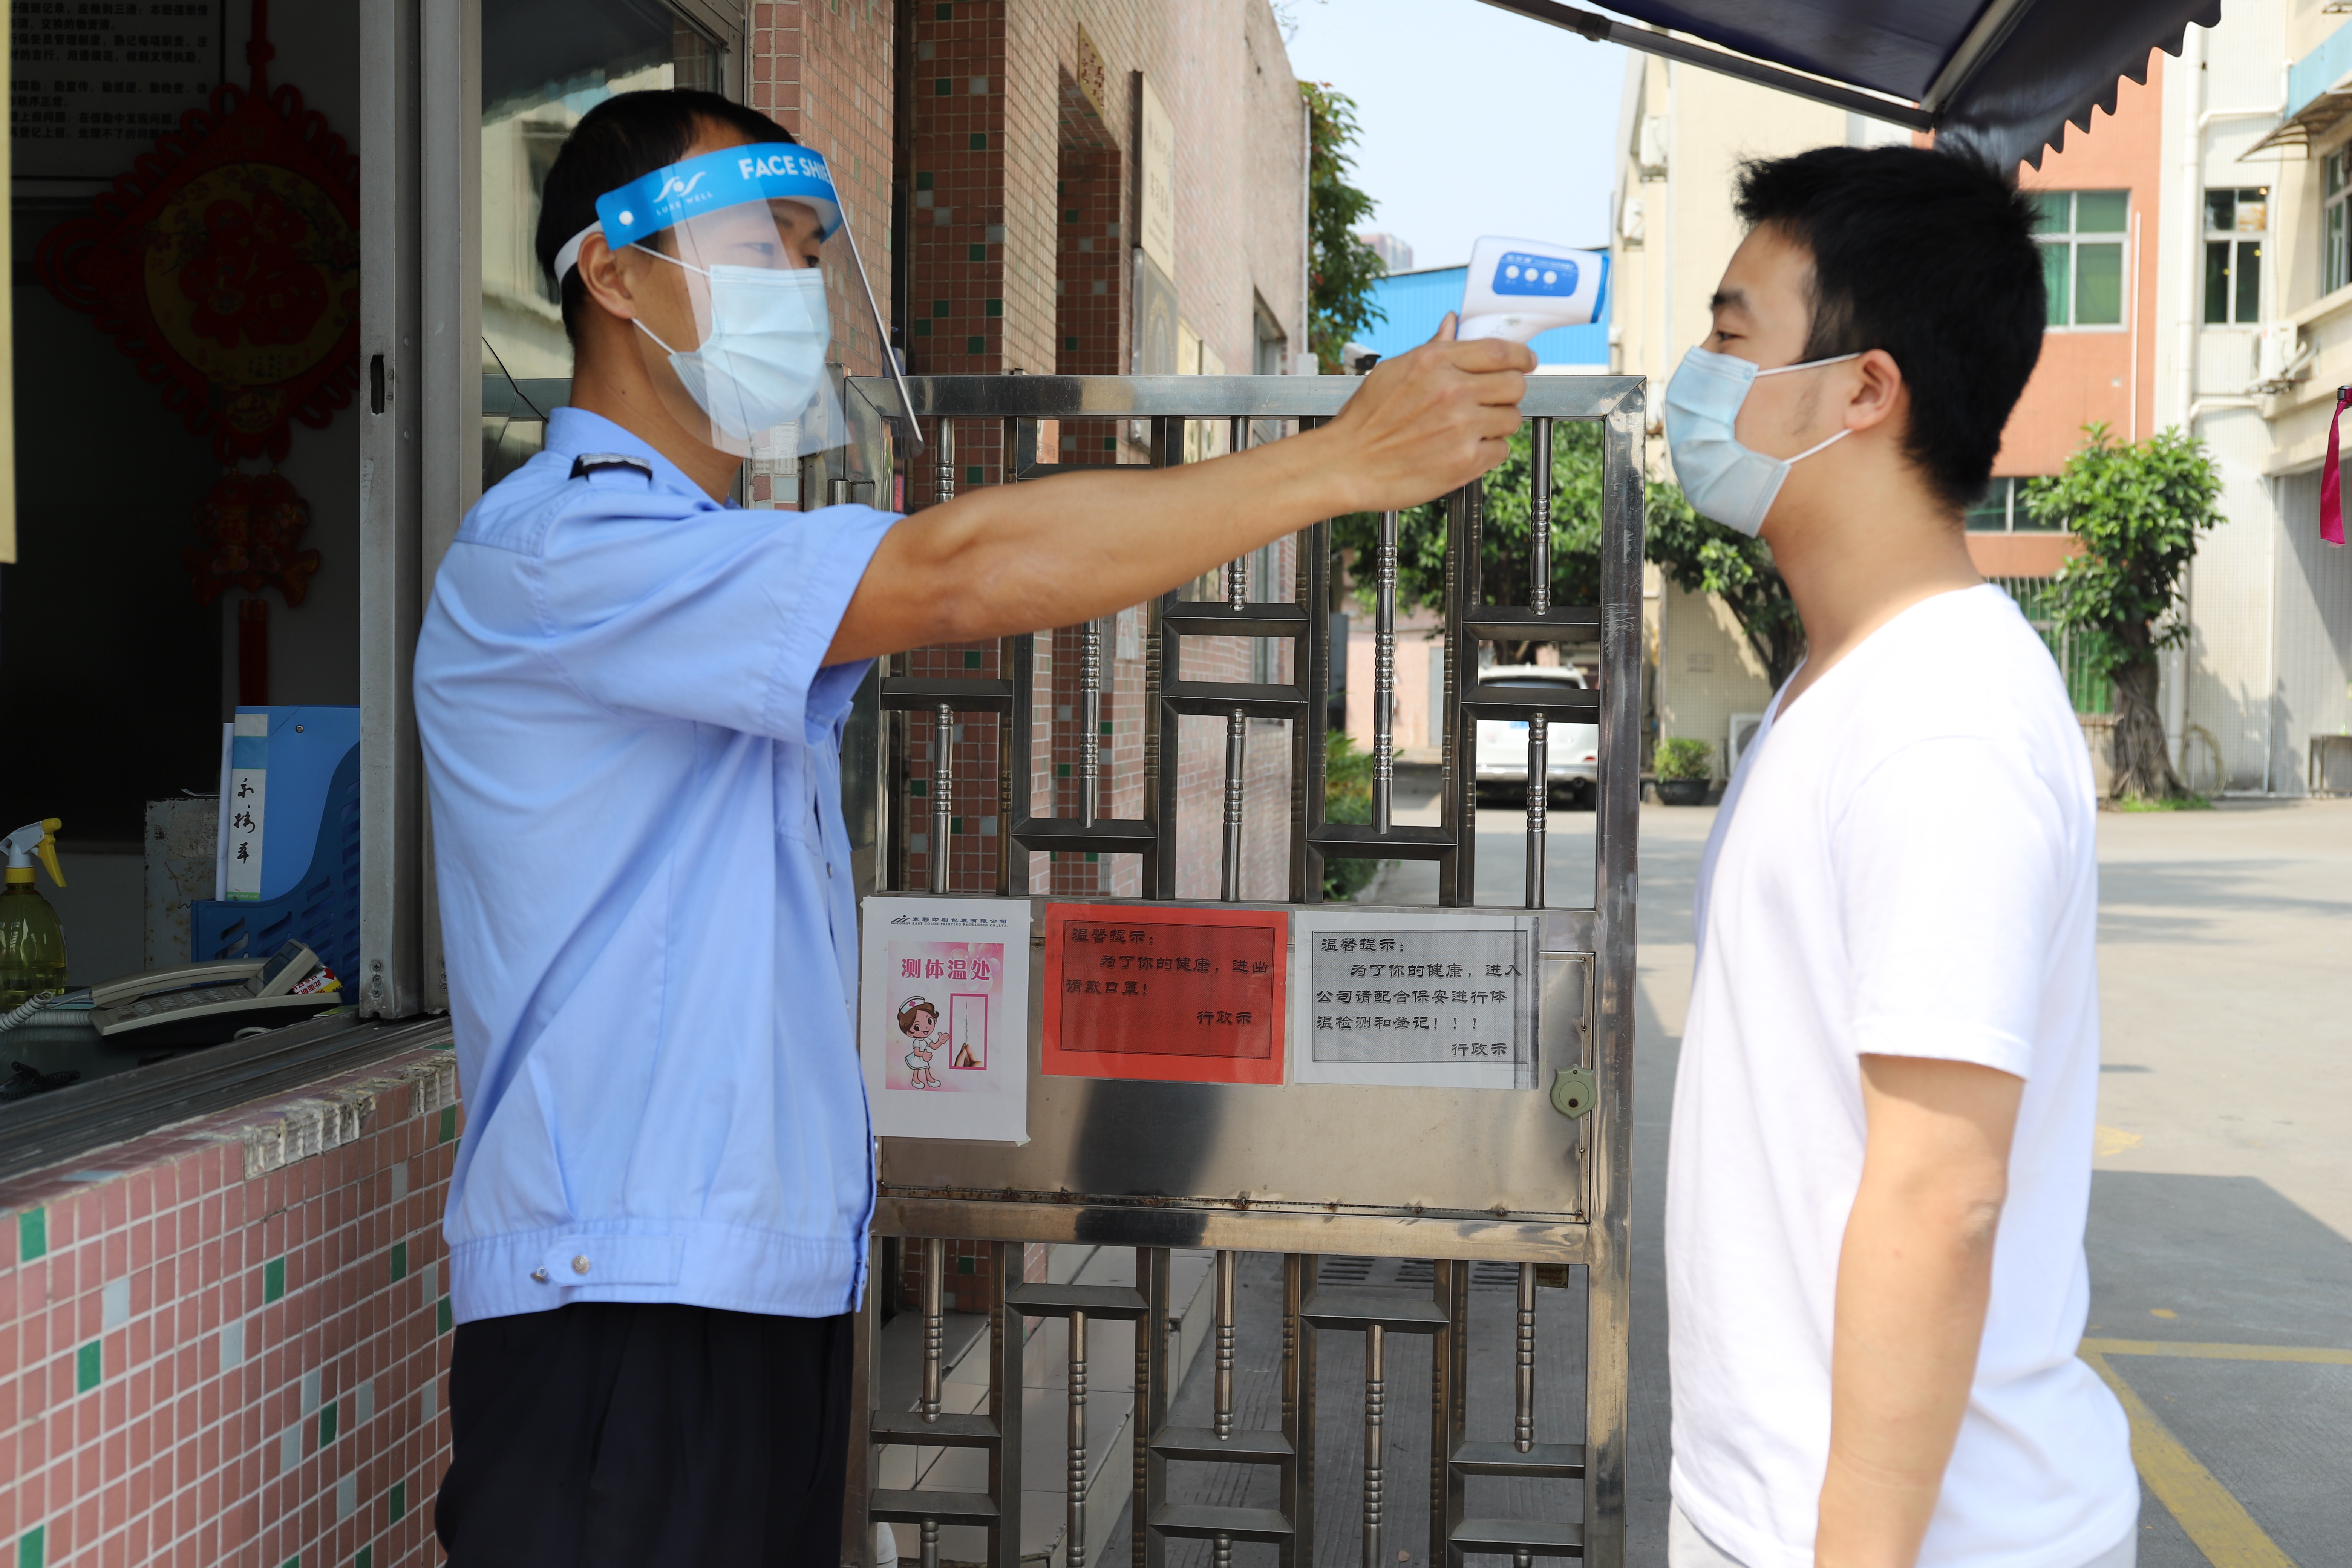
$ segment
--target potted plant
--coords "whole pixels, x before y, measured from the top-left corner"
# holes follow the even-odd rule
[[[1705,805],[1710,784],[1712,747],[1706,742],[1686,738],[1661,738],[1654,752],[1657,796],[1663,804],[1679,805]]]

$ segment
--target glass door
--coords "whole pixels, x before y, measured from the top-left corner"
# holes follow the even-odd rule
[[[481,0],[481,258],[482,485],[494,484],[541,448],[547,410],[567,399],[572,358],[562,321],[561,295],[540,266],[536,243],[543,181],[570,130],[595,105],[616,93],[687,87],[732,95],[729,67],[740,41],[722,25],[656,0]]]

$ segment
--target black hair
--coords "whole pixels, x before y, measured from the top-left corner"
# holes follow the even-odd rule
[[[1957,511],[1973,504],[1985,492],[2005,425],[2039,357],[2046,321],[2045,289],[2033,203],[2001,172],[1969,155],[1893,144],[1868,148],[1832,146],[1741,165],[1736,211],[1749,226],[1769,226],[1811,255],[1812,318],[1803,361],[1882,349],[1898,363],[1911,399],[1902,448],[1940,500]]]
[[[562,279],[553,279],[554,258],[566,241],[598,220],[594,203],[603,195],[683,158],[705,122],[743,134],[756,142],[795,142],[795,138],[762,113],[709,91],[678,88],[617,93],[593,107],[571,132],[543,181],[535,247],[541,268],[561,288],[562,317],[568,335],[577,342],[579,315],[587,296],[576,270]]]

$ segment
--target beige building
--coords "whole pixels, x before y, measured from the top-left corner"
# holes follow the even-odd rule
[[[2189,30],[2180,68],[2165,80],[2162,156],[2167,177],[2193,200],[2172,205],[2197,221],[2167,228],[2161,292],[2171,331],[2160,349],[2159,422],[2187,426],[2206,443],[2222,469],[2225,523],[2202,543],[2187,590],[2190,641],[2168,668],[2163,707],[2185,778],[2193,789],[2282,795],[2352,792],[2352,553],[2319,538],[2319,490],[2336,388],[2352,384],[2352,248],[2346,205],[2352,189],[2352,23],[2322,0],[2234,0],[2217,28]]]

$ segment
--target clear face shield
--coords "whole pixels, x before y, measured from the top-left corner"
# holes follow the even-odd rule
[[[871,325],[877,353],[898,377],[897,363],[824,158],[804,146],[773,142],[722,149],[654,172],[598,199],[599,222],[568,241],[555,260],[560,281],[593,236],[614,253],[636,307],[635,328],[650,369],[666,363],[677,380],[653,375],[674,416],[713,447],[734,455],[808,455],[845,445],[850,438],[827,362],[837,305]],[[831,299],[842,288],[858,295],[856,301]]]

